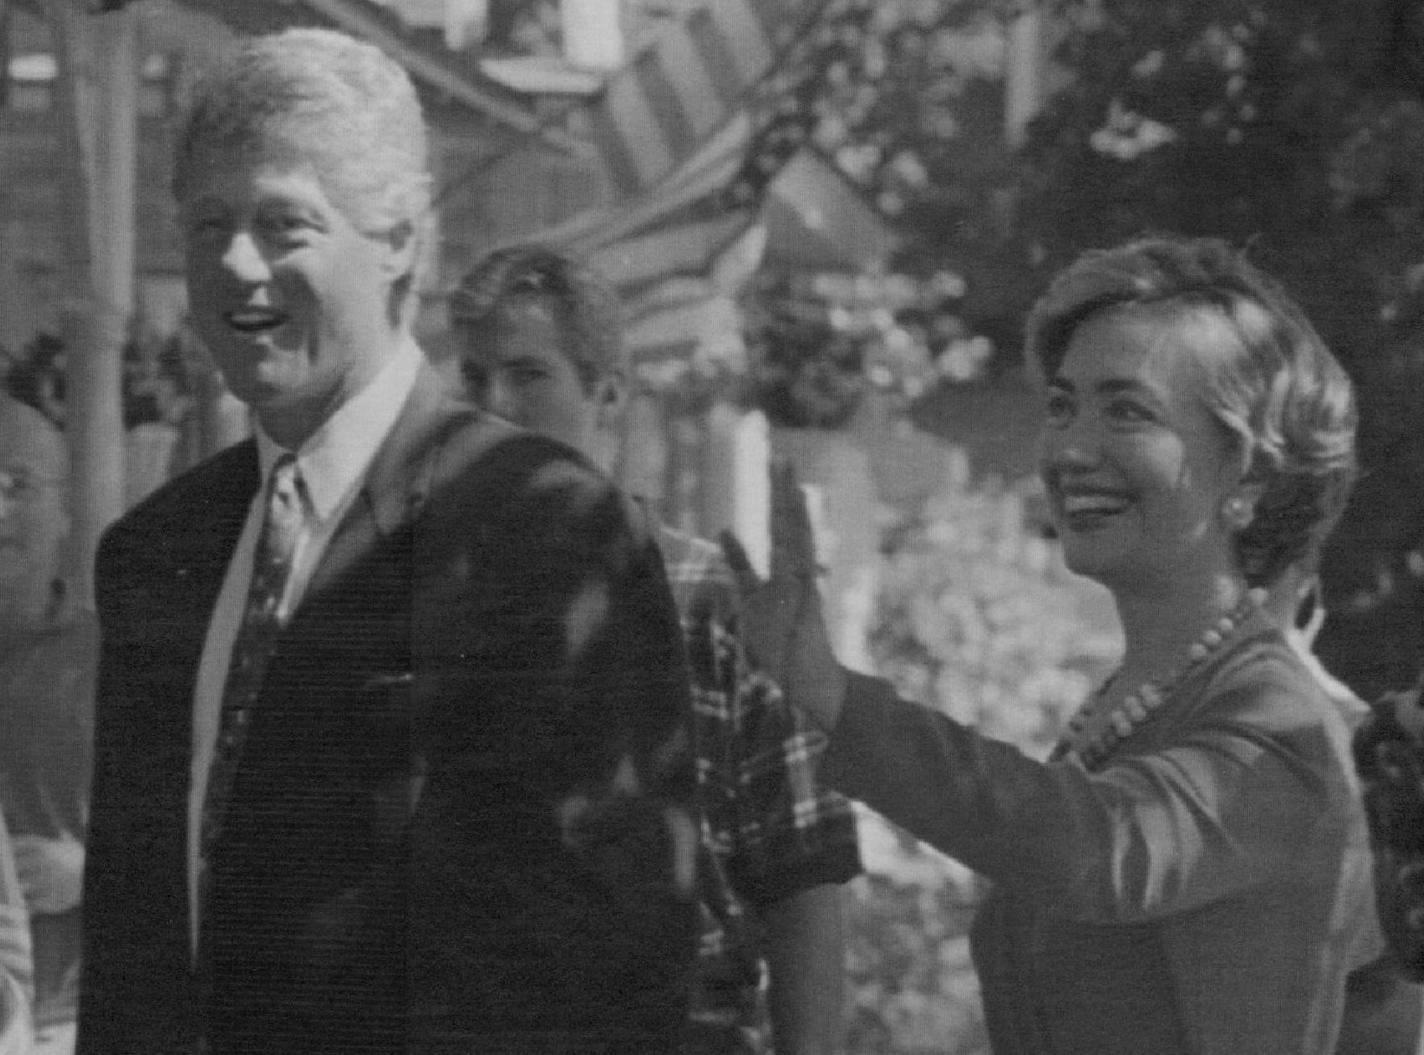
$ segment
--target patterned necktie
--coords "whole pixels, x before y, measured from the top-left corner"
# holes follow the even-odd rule
[[[253,709],[259,697],[268,660],[286,615],[280,608],[292,568],[295,550],[305,520],[295,456],[284,452],[273,466],[268,483],[265,514],[254,555],[252,575],[241,622],[232,651],[221,703],[220,724],[203,805],[200,843],[202,863],[206,861],[221,832],[222,823],[244,746]]]

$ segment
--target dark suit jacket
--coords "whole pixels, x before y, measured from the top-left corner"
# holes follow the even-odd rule
[[[623,498],[568,449],[521,432],[446,396],[426,368],[271,656],[218,844],[209,858],[210,886],[196,971],[189,948],[186,846],[193,685],[212,608],[260,476],[253,442],[238,444],[170,484],[117,523],[104,537],[96,564],[102,641],[87,876],[79,1052],[136,1055],[182,1050],[245,1053],[667,1051],[684,1011],[693,911],[672,880],[667,818],[693,798],[685,742],[686,688],[677,622],[655,548]]]

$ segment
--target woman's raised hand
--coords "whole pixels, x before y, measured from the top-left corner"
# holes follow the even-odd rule
[[[807,712],[819,724],[828,729],[837,722],[845,690],[845,672],[835,658],[824,621],[816,578],[818,570],[814,537],[805,497],[789,463],[777,462],[771,466],[770,555],[768,579],[762,580],[752,567],[743,547],[731,532],[723,532],[720,539],[726,558],[734,573],[742,602],[741,631],[742,641],[761,670],[777,682],[792,704]]]

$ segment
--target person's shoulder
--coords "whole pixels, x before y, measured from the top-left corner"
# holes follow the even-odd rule
[[[105,544],[110,547],[135,539],[151,541],[168,526],[195,520],[208,514],[224,500],[243,502],[250,498],[260,480],[255,444],[249,439],[226,448],[166,482],[119,518],[105,533]]]
[[[506,489],[516,485],[547,487],[570,482],[598,488],[606,484],[605,479],[583,456],[567,445],[515,425],[502,418],[466,405],[446,418],[440,437],[439,473],[449,482],[467,481],[481,474],[498,475]]]
[[[1208,708],[1219,716],[1235,724],[1246,725],[1265,734],[1275,736],[1311,735],[1323,729],[1331,731],[1333,740],[1348,735],[1348,722],[1342,710],[1332,699],[1323,684],[1279,631],[1274,628],[1263,628],[1249,634],[1227,653],[1207,684]]]
[[[651,543],[652,527],[644,510],[586,457],[564,443],[514,425],[494,415],[473,408],[449,421],[441,438],[431,495],[444,499],[440,506],[461,515],[480,513],[483,519],[507,519],[533,535],[568,527],[572,523],[615,524],[644,543]]]
[[[671,580],[698,584],[721,590],[733,590],[735,583],[731,569],[721,548],[714,542],[661,522],[657,524],[656,539]]]

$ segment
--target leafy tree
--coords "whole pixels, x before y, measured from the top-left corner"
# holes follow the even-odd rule
[[[1424,76],[1420,76],[1424,23],[1419,4],[1385,0],[1338,5],[1325,0],[1104,0],[1065,0],[1054,7],[1066,30],[1057,57],[1074,75],[1036,120],[1019,172],[1017,224],[1049,269],[1090,245],[1106,244],[1148,228],[1222,236],[1254,245],[1256,256],[1290,284],[1360,386],[1363,419],[1360,442],[1367,473],[1323,568],[1334,620],[1320,645],[1330,663],[1367,696],[1413,677],[1424,655],[1424,629],[1415,613],[1424,565],[1418,549],[1424,538],[1424,448],[1418,438],[1424,425],[1424,270]]]
[[[965,293],[950,307],[995,343],[995,369],[1015,363],[1022,315],[1052,272],[1082,251],[1150,229],[1216,235],[1244,244],[1295,291],[1359,385],[1363,417],[1360,440],[1367,473],[1325,562],[1327,597],[1334,616],[1320,645],[1329,663],[1366,695],[1413,678],[1424,654],[1424,531],[1424,223],[1424,4],[1406,0],[1042,0],[1056,84],[1018,152],[1008,150],[1002,133],[1004,20],[1021,7],[1010,0],[900,0],[879,5],[859,46],[860,61],[821,100],[814,141],[903,225],[907,244],[897,266],[924,276],[949,269],[964,277]]]

